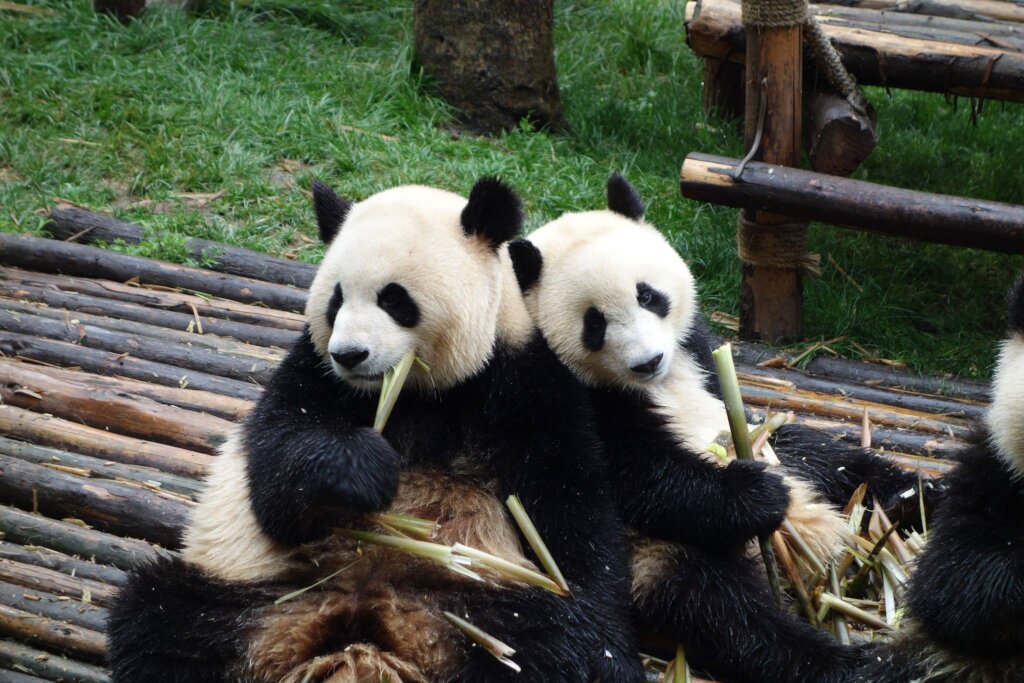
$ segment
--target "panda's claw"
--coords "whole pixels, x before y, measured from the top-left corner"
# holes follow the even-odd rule
[[[381,434],[371,429],[358,429],[341,452],[323,453],[321,475],[317,499],[325,506],[357,513],[379,512],[390,504],[397,492],[399,479],[400,456]]]

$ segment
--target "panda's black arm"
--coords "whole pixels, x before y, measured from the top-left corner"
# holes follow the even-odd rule
[[[779,528],[789,503],[788,490],[780,476],[767,470],[761,462],[735,460],[726,467],[721,467],[686,449],[669,429],[664,420],[642,396],[609,390],[591,390],[598,417],[598,430],[604,442],[616,499],[625,522],[642,533],[659,539],[694,544],[706,548],[732,549],[756,537],[764,536]]]
[[[499,495],[503,498],[513,493],[518,496],[570,585],[575,602],[595,629],[591,660],[600,680],[632,682],[645,680],[636,652],[629,615],[629,576],[623,527],[610,496],[599,443],[595,435],[587,392],[537,336],[525,349],[498,352],[492,363],[480,430],[487,435],[487,451],[498,480]]]
[[[337,379],[319,356],[305,331],[272,377],[243,428],[243,442],[248,454],[249,493],[255,515],[263,531],[278,542],[293,545],[321,537],[345,515],[384,509],[397,491],[399,456],[381,435],[370,428],[376,400],[358,394]]]
[[[1024,652],[1024,538],[1019,522],[1024,516],[1024,481],[1012,478],[995,456],[980,445],[966,455],[961,465],[950,475],[946,496],[933,520],[926,550],[918,559],[908,594],[909,613],[920,622],[924,632],[950,650],[977,657],[1003,657]]]

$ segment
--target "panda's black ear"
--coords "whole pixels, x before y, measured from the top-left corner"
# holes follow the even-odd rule
[[[320,181],[314,180],[312,184],[313,202],[319,230],[320,239],[325,244],[330,243],[336,235],[345,219],[351,207],[349,202],[335,193],[333,189]]]
[[[1009,308],[1009,330],[1011,334],[1024,334],[1024,274],[1017,281],[1011,294]]]
[[[521,239],[510,242],[508,248],[515,274],[521,291],[525,293],[540,279],[543,263],[543,257],[538,248],[530,241]]]
[[[644,205],[638,192],[623,176],[616,172],[610,178],[607,184],[607,195],[608,209],[633,220],[640,221],[644,216]]]
[[[468,202],[461,214],[461,221],[465,235],[479,237],[484,240],[496,251],[498,247],[518,235],[522,225],[522,216],[520,200],[513,190],[496,178],[492,177],[484,177],[477,181],[470,193]]]

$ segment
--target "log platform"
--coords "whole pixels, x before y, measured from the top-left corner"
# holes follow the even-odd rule
[[[308,277],[308,269],[238,249],[224,249],[225,263],[210,257],[211,269],[188,268],[120,254],[86,245],[87,233],[70,242],[0,233],[0,681],[67,681],[101,683],[110,680],[104,666],[106,614],[127,571],[139,562],[177,550],[180,530],[194,504],[200,478],[234,424],[248,412],[269,373],[301,328],[305,291],[290,284]],[[795,410],[803,423],[821,428],[838,439],[860,443],[865,410],[873,426],[873,443],[902,465],[936,476],[951,468],[946,457],[962,443],[987,401],[987,385],[923,377],[884,366],[826,357],[813,359],[802,369],[787,367],[795,355],[742,343],[735,348],[745,399],[754,409]],[[194,247],[208,253],[210,244],[198,243]],[[239,271],[239,263],[251,264],[251,271]]]

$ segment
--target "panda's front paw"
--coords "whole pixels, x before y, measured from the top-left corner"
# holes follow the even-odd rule
[[[401,458],[388,441],[378,432],[369,428],[360,428],[350,437],[340,453],[327,453],[324,459],[318,499],[323,506],[351,513],[367,513],[378,512],[388,507],[397,493]]]
[[[734,460],[725,468],[724,475],[736,503],[737,524],[746,531],[747,537],[766,537],[780,527],[785,518],[790,501],[789,489],[782,476],[769,470],[764,462],[748,460]]]

